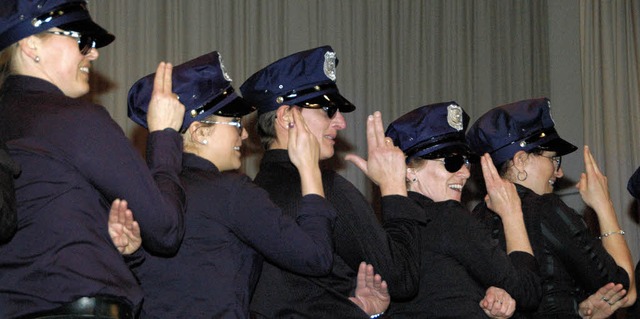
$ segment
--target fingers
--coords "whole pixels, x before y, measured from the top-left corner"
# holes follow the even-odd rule
[[[374,126],[374,133],[376,138],[377,144],[377,146],[382,147],[386,145],[386,139],[384,133],[384,129],[382,121],[381,112],[377,111],[373,114],[374,118],[373,122]]]
[[[361,157],[357,155],[353,154],[347,154],[344,159],[352,163],[366,174],[368,174],[368,168],[367,161],[365,160]]]

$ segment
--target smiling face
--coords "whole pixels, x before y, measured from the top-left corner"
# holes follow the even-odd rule
[[[412,160],[407,171],[408,188],[411,191],[417,192],[429,198],[435,202],[438,202],[450,200],[461,201],[462,190],[467,180],[470,176],[469,166],[463,164],[458,171],[451,173],[445,167],[443,159],[436,159],[430,160],[422,159]]]
[[[212,162],[221,171],[234,170],[240,168],[241,164],[241,150],[242,142],[249,136],[245,128],[240,129],[231,123],[237,122],[241,122],[241,118],[237,118],[220,116],[212,116],[207,118],[208,122],[218,122],[213,124],[202,123],[201,127],[197,130],[204,130],[197,135],[199,144],[197,154],[198,155]]]
[[[99,56],[97,49],[93,48],[85,56],[80,52],[77,39],[70,36],[55,34],[47,34],[37,36],[36,49],[36,54],[40,61],[34,66],[37,70],[35,75],[54,84],[67,96],[75,98],[83,95],[89,92],[89,73],[91,66],[91,61],[96,60]],[[53,28],[48,31],[63,31],[57,28]]]
[[[554,159],[556,152],[552,151],[542,151],[527,153],[520,151],[513,158],[513,164],[509,169],[510,171],[509,178],[512,182],[517,183],[530,189],[539,195],[552,193],[554,185],[558,179],[563,177],[563,170]],[[520,177],[517,176],[520,171]]]
[[[320,145],[320,159],[322,160],[330,158],[334,155],[335,140],[337,137],[339,131],[346,128],[346,122],[341,112],[336,112],[333,118],[329,118],[326,112],[321,109],[315,109],[301,108],[301,113],[306,123],[310,130],[317,139]]]

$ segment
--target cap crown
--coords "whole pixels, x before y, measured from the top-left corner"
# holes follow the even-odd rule
[[[469,154],[469,148],[466,143],[464,134],[469,122],[469,117],[463,109],[455,102],[446,102],[422,106],[409,112],[392,122],[386,130],[386,135],[393,139],[394,143],[403,151],[408,158],[425,156],[432,154],[445,155],[451,153]]]
[[[350,103],[340,96],[339,90],[335,84],[336,78],[336,67],[338,63],[335,53],[329,45],[295,53],[276,61],[252,75],[240,87],[243,97],[252,104],[257,106],[259,114],[275,110],[282,105],[297,105],[301,102],[322,96],[337,96],[340,106],[341,112],[349,112],[355,108]],[[350,108],[343,105],[348,103]]]
[[[557,152],[559,156],[575,151],[576,147],[560,138],[555,129],[555,124],[550,113],[550,101],[546,98],[524,100],[496,107],[490,110],[479,118],[470,128],[467,134],[467,139],[472,150],[479,154],[489,153],[494,163],[498,166],[513,157],[518,150],[529,151],[542,145],[553,144],[553,150]]]
[[[203,119],[214,114],[229,116],[241,116],[251,112],[256,109],[248,104],[235,93],[231,84],[231,79],[227,74],[218,52],[214,51],[174,67],[172,74],[172,89],[185,107],[185,114],[181,130],[184,131],[192,122]],[[129,90],[128,103],[128,116],[135,122],[146,128],[147,124],[146,118],[154,82],[155,72],[138,80]],[[224,113],[220,112],[227,107]]]
[[[96,47],[101,47],[107,45],[116,38],[94,22],[92,20],[88,10],[86,1],[82,0],[2,0],[0,7],[0,50],[4,49],[14,43],[28,36],[42,32],[54,27],[59,27],[65,24],[84,22],[80,24],[84,30],[69,30],[85,33],[93,33],[96,37]]]

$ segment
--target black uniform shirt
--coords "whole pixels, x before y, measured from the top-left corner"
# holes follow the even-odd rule
[[[384,225],[380,225],[370,205],[359,191],[348,181],[333,171],[322,170],[323,183],[326,196],[337,211],[333,237],[336,249],[333,268],[330,275],[322,277],[303,276],[286,271],[270,263],[265,263],[250,309],[260,317],[273,318],[369,318],[363,311],[348,299],[353,293],[358,266],[361,261],[370,262],[388,283],[391,296],[397,298],[409,298],[417,293],[419,277],[419,240],[418,225],[426,223],[426,219],[420,208],[411,199],[401,196],[384,196],[382,202]],[[286,150],[270,150],[265,153],[255,182],[268,191],[271,198],[287,215],[295,217],[300,201],[300,180],[295,167],[290,161]]]
[[[307,195],[301,198],[301,204],[296,221],[282,214],[281,210],[270,201],[267,193],[253,183],[247,176],[232,172],[220,173],[214,164],[193,154],[185,153],[183,160],[184,167],[181,177],[187,195],[186,234],[178,253],[170,258],[147,256],[144,262],[135,271],[140,279],[145,295],[142,318],[248,318],[250,299],[262,267],[263,257],[281,267],[303,275],[314,276],[326,275],[331,270],[332,254],[331,227],[336,214],[329,202],[317,195]]]
[[[148,167],[118,126],[103,107],[82,100],[66,97],[57,87],[43,80],[25,76],[9,76],[0,95],[0,138],[6,141],[11,155],[21,166],[23,172],[15,182],[18,213],[18,230],[11,242],[0,246],[0,319],[52,309],[83,296],[106,294],[123,297],[135,305],[142,300],[142,292],[133,275],[114,246],[107,231],[108,212],[112,201],[116,198],[126,199],[141,228],[144,248],[165,254],[176,251],[184,232],[183,217],[184,195],[178,176],[181,166],[182,138],[176,131],[168,130],[151,133],[148,142]]]
[[[388,312],[392,318],[488,318],[478,304],[484,297],[486,289],[490,286],[502,287],[516,300],[517,308],[535,308],[539,304],[541,293],[540,280],[537,261],[531,254],[517,251],[507,255],[492,239],[488,229],[471,215],[459,202],[451,200],[440,202],[435,202],[419,193],[409,191],[409,196],[423,207],[423,213],[430,218],[431,222],[422,228],[422,240],[420,244],[422,255],[420,290],[417,297],[407,302],[392,303]]]
[[[525,223],[535,256],[538,262],[543,283],[543,294],[539,308],[534,312],[521,312],[518,308],[517,315],[525,315],[537,318],[578,318],[578,304],[609,282],[620,283],[628,290],[629,278],[627,272],[616,264],[612,257],[608,254],[599,240],[590,234],[586,225],[579,214],[569,207],[556,195],[552,193],[540,196],[529,189],[520,185],[515,185],[521,200]],[[492,236],[500,242],[501,246],[506,249],[501,219],[487,208],[482,202],[474,210],[474,214],[485,222],[492,230]]]

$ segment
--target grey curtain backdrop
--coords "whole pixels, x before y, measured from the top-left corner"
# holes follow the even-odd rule
[[[430,103],[455,100],[467,111],[473,120],[493,106],[521,99],[544,96],[550,97],[559,133],[579,145],[589,142],[609,179],[614,203],[628,236],[634,257],[638,255],[638,227],[630,213],[632,200],[623,188],[635,165],[640,165],[638,112],[639,32],[640,11],[636,0],[597,1],[581,0],[546,1],[478,0],[231,0],[102,0],[89,3],[94,18],[117,37],[115,43],[100,50],[100,59],[93,64],[93,100],[105,106],[134,142],[143,147],[145,133],[126,117],[127,90],[139,78],[154,71],[159,61],[169,61],[177,64],[213,50],[220,51],[236,88],[254,72],[271,62],[288,54],[326,44],[331,45],[338,54],[337,81],[342,93],[357,106],[357,110],[347,115],[348,128],[341,132],[337,156],[331,164],[369,196],[373,197],[372,186],[361,172],[341,159],[348,151],[366,156],[365,117],[379,109],[386,123],[413,108]],[[571,184],[578,180],[583,167],[581,153],[567,157],[563,163],[568,187],[559,192],[581,212],[581,200]],[[262,150],[253,138],[246,149],[242,170],[251,176],[255,175]]]

